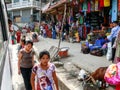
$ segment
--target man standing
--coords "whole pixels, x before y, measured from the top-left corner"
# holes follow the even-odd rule
[[[118,33],[120,29],[119,24],[118,26],[118,21],[114,21],[113,24],[113,28],[111,29],[111,33],[109,37],[108,36],[108,40],[112,42],[112,47],[113,47],[114,42]],[[111,59],[113,63],[114,59],[114,58],[116,50],[115,48],[112,48],[112,54],[112,58]]]

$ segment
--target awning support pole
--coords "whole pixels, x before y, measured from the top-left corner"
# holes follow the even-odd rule
[[[64,14],[62,22],[61,31],[59,39],[58,48],[58,52],[59,52],[61,41],[61,40],[63,29],[64,24],[65,20],[67,7],[66,2],[64,6],[65,10],[64,8]]]

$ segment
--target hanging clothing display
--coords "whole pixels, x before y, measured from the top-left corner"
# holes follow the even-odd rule
[[[82,24],[84,23],[84,17],[81,15],[79,18],[79,23]]]
[[[89,0],[87,6],[88,4],[88,13],[90,13],[91,9],[90,11],[91,7],[91,5]]]
[[[83,4],[82,10],[85,11],[87,11],[87,0],[85,0]]]
[[[98,11],[98,0],[95,0],[95,11]]]
[[[120,11],[120,0],[118,0],[118,11]]]
[[[95,11],[95,2],[92,0],[90,1],[91,5],[91,11]]]
[[[110,0],[104,0],[104,7],[109,7],[110,5]],[[117,1],[118,0],[116,0],[116,1]]]
[[[117,20],[117,0],[113,0],[112,3],[112,16],[111,19],[112,17],[112,22]]]
[[[104,7],[104,0],[99,0],[99,4],[100,8]]]

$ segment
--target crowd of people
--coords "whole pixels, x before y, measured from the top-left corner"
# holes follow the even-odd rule
[[[72,39],[72,41],[80,42],[81,29],[78,28],[82,27],[77,23],[79,22],[75,21],[70,24],[66,21],[64,23],[63,21],[63,25],[62,24],[61,22],[53,23],[54,22],[50,23],[44,23],[46,22],[41,23],[40,28],[40,32],[43,37],[49,37],[54,39],[59,38],[60,38],[60,34],[61,36],[61,40],[64,41],[68,41],[69,43],[71,37]],[[63,28],[62,30],[62,26],[63,26]],[[82,39],[82,36],[81,37]]]

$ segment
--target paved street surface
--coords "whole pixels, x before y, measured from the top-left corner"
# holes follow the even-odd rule
[[[101,57],[98,57],[87,54],[82,54],[80,51],[80,43],[75,43],[61,42],[61,47],[68,47],[70,48],[68,52],[69,56],[70,57],[65,58],[61,58],[60,61],[62,61],[64,64],[64,69],[63,67],[57,68],[57,75],[59,79],[59,85],[61,88],[61,90],[83,90],[82,87],[82,83],[79,81],[78,81],[76,76],[71,75],[69,70],[76,70],[77,74],[79,72],[79,68],[82,68],[90,72],[92,72],[98,68],[99,67],[103,66],[107,66],[111,64],[111,62],[106,60],[105,56]],[[12,62],[11,60],[12,68],[12,72],[13,76],[12,77],[14,90],[24,90],[24,86],[22,77],[20,77],[22,76],[17,74],[17,45],[13,45],[11,49],[12,49]],[[44,38],[40,36],[40,41],[35,43],[34,42],[34,47],[36,51],[37,49],[37,54],[41,51],[45,49],[48,50],[49,50],[51,46],[56,46],[57,48],[59,40],[56,39]],[[115,90],[111,88],[109,89],[106,90]],[[74,66],[74,65],[78,67],[77,68],[75,67]],[[67,68],[67,72],[66,70]]]
[[[62,42],[61,43],[61,47],[68,47],[70,48],[68,52],[69,53],[69,57],[60,59],[63,61],[71,62],[80,67],[85,69],[86,70],[91,72],[95,71],[98,67],[102,67],[107,66],[111,64],[111,61],[107,61],[105,56],[101,57],[94,56],[89,54],[84,54],[79,51],[81,50],[80,43],[69,43],[64,41]],[[51,46],[56,46],[57,48],[58,44],[58,41],[59,43],[58,39],[53,39],[40,37],[40,41],[36,43],[34,43],[34,45],[37,49],[39,51],[46,49],[47,49],[48,51]]]

